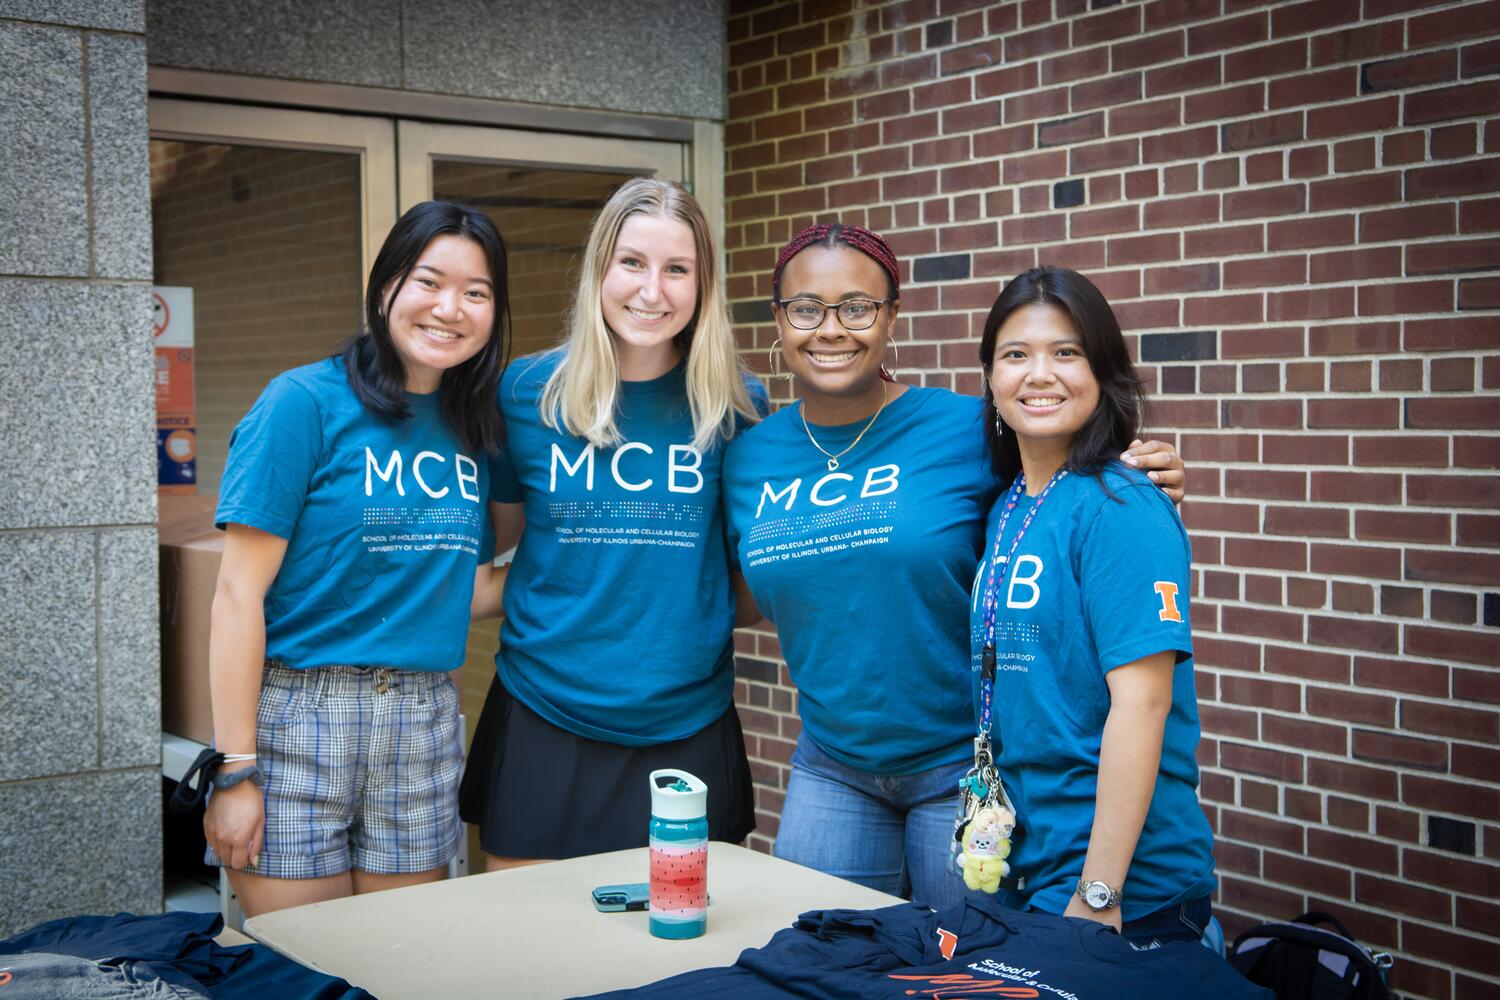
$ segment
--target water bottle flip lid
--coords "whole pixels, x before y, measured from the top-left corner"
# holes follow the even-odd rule
[[[706,817],[707,785],[689,772],[675,769],[661,769],[652,772],[649,777],[651,792],[651,811],[653,816],[665,820],[692,820]]]

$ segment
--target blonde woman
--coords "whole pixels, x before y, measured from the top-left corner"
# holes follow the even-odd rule
[[[590,233],[564,345],[511,364],[498,393],[508,440],[491,466],[491,510],[498,552],[518,544],[512,566],[475,590],[475,617],[491,616],[504,609],[497,673],[478,724],[461,792],[462,817],[479,825],[488,868],[645,845],[649,816],[648,773],[665,765],[687,769],[708,782],[710,837],[738,842],[754,828],[752,786],[733,694],[732,628],[734,616],[720,509],[722,445],[766,409],[764,392],[738,361],[722,292],[712,231],[697,201],[676,184],[641,178],[625,183],[604,206]]]

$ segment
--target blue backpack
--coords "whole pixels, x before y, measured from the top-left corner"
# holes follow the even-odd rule
[[[1227,955],[1230,964],[1250,981],[1273,990],[1277,1000],[1390,1000],[1386,975],[1394,960],[1386,953],[1376,953],[1356,942],[1342,923],[1330,914],[1313,910],[1289,922],[1269,922],[1248,929],[1236,938]],[[1334,930],[1314,926],[1321,923],[1330,924]]]

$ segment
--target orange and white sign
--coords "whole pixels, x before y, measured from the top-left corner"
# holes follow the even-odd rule
[[[196,447],[195,422],[193,288],[177,286],[156,286],[152,289],[155,350],[155,378],[158,427],[159,491],[196,493]]]

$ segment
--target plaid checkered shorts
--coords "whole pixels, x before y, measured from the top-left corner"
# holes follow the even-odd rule
[[[357,869],[374,874],[416,873],[445,865],[457,851],[462,831],[456,799],[462,764],[462,741],[457,692],[449,673],[335,666],[298,670],[267,661],[257,712],[257,763],[264,776],[265,830],[259,864],[244,870],[276,878],[318,878]],[[221,864],[209,849],[206,863]]]

